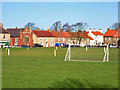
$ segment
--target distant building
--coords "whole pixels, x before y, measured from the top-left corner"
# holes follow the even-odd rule
[[[6,44],[9,45],[10,39],[10,33],[8,31],[3,28],[3,24],[1,22],[0,24],[0,48]]]
[[[26,26],[26,28],[19,28],[15,27],[17,28],[7,28],[7,31],[11,32],[10,33],[10,45],[13,46],[17,46],[26,45],[32,47],[33,45],[33,31],[31,26],[29,30]]]
[[[38,30],[34,30],[33,33],[33,44],[39,44],[44,46],[42,47],[54,47],[55,45],[55,36],[54,36],[48,31],[43,31],[38,28]]]
[[[107,44],[116,44],[117,46],[117,43],[120,37],[120,32],[119,28],[116,30],[110,30],[110,28],[108,28],[106,33],[104,35],[104,43]]]
[[[95,28],[93,31],[90,27],[89,31],[86,32],[88,36],[92,37],[94,39],[90,40],[90,45],[102,44],[104,41],[103,39],[104,37],[101,29],[97,30],[96,32]]]

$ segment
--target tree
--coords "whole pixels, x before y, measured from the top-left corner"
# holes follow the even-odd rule
[[[120,23],[115,23],[113,24],[109,27],[113,30],[117,30],[118,27],[120,27]]]
[[[78,23],[71,25],[71,31],[75,32],[73,33],[71,33],[75,40],[75,37],[79,42],[80,45],[82,38],[85,38],[85,40],[87,35],[85,30],[88,26],[88,24],[87,23],[79,22]]]
[[[34,25],[36,24],[32,22],[28,22],[25,26],[26,27],[27,25],[28,29],[31,27],[34,29],[32,30],[37,30],[39,28]]]
[[[57,21],[53,24],[52,25],[50,29],[52,30],[59,31],[60,31],[61,27],[61,21]]]
[[[62,28],[64,31],[71,30],[71,25],[70,27],[69,23],[65,23],[62,27]]]

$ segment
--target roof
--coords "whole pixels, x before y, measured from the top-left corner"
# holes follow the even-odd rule
[[[95,35],[102,35],[104,34],[99,31],[93,31],[91,32]],[[90,32],[88,31],[85,33],[88,34]]]
[[[3,28],[1,26],[0,29],[0,33],[10,34],[9,33],[9,32]]]
[[[114,36],[117,32],[117,30],[109,30],[103,35],[106,36]]]
[[[115,34],[114,37],[120,37],[120,31],[117,31],[119,32]]]
[[[90,36],[88,36],[86,37],[91,39],[89,40],[95,40]]]
[[[65,36],[66,37],[70,38],[71,36],[71,34],[67,32],[63,32],[63,33]]]
[[[55,37],[48,31],[43,31],[33,30],[33,33],[38,37]]]
[[[61,31],[51,31],[51,34],[55,36],[56,37],[68,37],[65,35],[66,34]]]
[[[6,30],[10,32],[10,37],[20,37],[20,28],[9,28]],[[21,28],[21,29],[23,32],[25,28]]]

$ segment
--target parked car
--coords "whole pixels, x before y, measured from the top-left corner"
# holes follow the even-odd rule
[[[65,43],[63,47],[68,47],[70,46],[66,44]]]
[[[21,47],[26,48],[30,47],[31,46],[21,45]]]
[[[119,47],[113,44],[109,44],[109,48],[116,48]]]
[[[101,45],[100,44],[96,44],[95,47],[101,47]]]
[[[71,47],[81,47],[78,45],[71,45]]]
[[[43,47],[43,45],[38,44],[34,44],[33,47]]]

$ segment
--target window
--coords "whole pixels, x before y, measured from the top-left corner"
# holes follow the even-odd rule
[[[116,40],[116,38],[113,39]]]
[[[51,41],[53,41],[53,38],[51,38]]]
[[[109,37],[109,40],[111,40],[111,37]]]
[[[107,40],[107,38],[104,39]]]
[[[46,42],[48,40],[46,36]]]
[[[41,36],[40,41],[42,41],[42,37]]]
[[[65,38],[63,38],[63,41],[65,41]]]
[[[6,39],[6,35],[3,35],[3,39],[5,40]]]
[[[18,43],[18,38],[16,38],[15,41],[15,43]]]
[[[58,38],[58,41],[60,41],[60,38]]]

